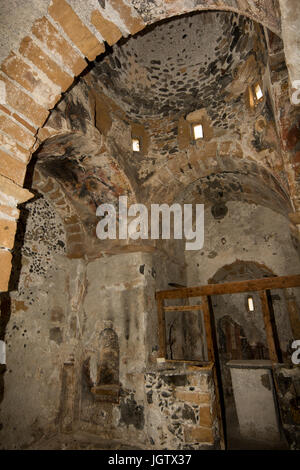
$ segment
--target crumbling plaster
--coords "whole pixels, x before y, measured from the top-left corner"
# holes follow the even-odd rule
[[[177,366],[171,372],[157,366],[157,335],[148,333],[157,331],[154,292],[173,282],[191,285],[206,284],[219,268],[236,260],[260,262],[277,274],[294,274],[300,272],[295,248],[288,232],[286,214],[288,210],[287,183],[270,98],[264,100],[256,115],[244,109],[242,81],[251,72],[253,81],[262,76],[265,89],[269,94],[265,54],[256,41],[263,31],[250,21],[231,15],[229,47],[242,49],[236,30],[238,25],[251,31],[244,54],[235,56],[235,65],[246,57],[255,42],[257,60],[238,70],[236,80],[222,85],[228,99],[234,101],[232,122],[215,115],[209,109],[206,115],[207,143],[193,145],[184,135],[186,123],[169,118],[169,110],[153,106],[160,117],[150,130],[136,122],[140,109],[147,115],[147,102],[142,109],[131,102],[131,88],[120,99],[108,88],[104,97],[94,70],[109,69],[109,75],[117,77],[119,66],[114,53],[78,82],[64,98],[38,135],[39,143],[44,142],[37,155],[37,163],[33,178],[35,191],[45,196],[28,205],[29,213],[22,255],[18,291],[11,294],[12,314],[7,329],[10,362],[21,366],[7,371],[1,419],[3,433],[10,427],[3,444],[7,448],[27,446],[53,432],[79,430],[97,433],[103,437],[134,441],[143,447],[189,449],[219,446],[219,431],[214,408],[214,392],[210,373],[192,373]],[[205,222],[205,246],[199,253],[184,253],[181,245],[176,243],[157,243],[148,254],[141,251],[105,257],[103,246],[89,243],[95,236],[95,207],[102,202],[116,202],[119,194],[129,194],[133,200],[166,202],[162,196],[173,202],[180,194],[181,202],[201,201],[211,205],[220,189],[218,180],[222,181],[228,212],[222,220],[215,220],[207,207]],[[120,404],[105,403],[100,409],[91,390],[98,358],[99,338],[107,328],[116,335],[120,356]],[[204,335],[196,320],[189,324],[183,315],[177,318],[174,330],[177,341],[172,352],[181,357],[203,354],[196,344],[195,330]],[[137,12],[143,10],[144,20],[162,18],[171,12],[178,15],[177,2],[152,3],[151,8],[143,2],[133,2]],[[147,142],[140,160],[133,158],[130,146],[132,128]],[[246,134],[241,146],[236,144],[237,136],[230,127],[235,125],[235,111],[238,121],[245,121],[240,132]],[[69,1],[85,23],[89,23],[90,2],[83,14],[78,1]],[[108,15],[116,19],[124,35],[129,33],[121,17],[107,6]],[[250,169],[237,192],[235,176],[240,174],[237,168]],[[22,396],[16,392],[21,367],[27,393]],[[136,70],[142,79],[147,74],[132,60],[129,76],[131,80]],[[257,118],[262,116],[267,125],[261,136],[257,135]],[[224,18],[217,27],[221,30],[229,13],[211,13],[210,18]],[[204,187],[203,200],[194,190],[201,173],[200,185]],[[179,115],[182,111],[183,98],[175,93]],[[132,38],[119,49],[123,51],[138,39]],[[185,2],[184,11],[195,8],[194,2]],[[163,148],[166,130],[173,135]],[[43,359],[43,369],[37,361],[36,350]],[[162,106],[165,90],[158,90]],[[178,130],[185,144],[179,148]],[[194,110],[194,102],[186,108],[183,113]],[[207,15],[207,29],[214,23]],[[29,358],[23,366],[24,349]],[[39,397],[39,410],[35,406],[35,396]],[[252,184],[259,174],[261,184]],[[173,319],[167,318],[168,332]],[[201,396],[203,403],[193,402]],[[17,402],[20,415],[14,411]],[[65,183],[66,169],[70,178]],[[40,380],[47,375],[51,381]],[[190,20],[186,20],[182,35]],[[158,160],[156,175],[153,170]],[[251,166],[252,157],[257,162]]]

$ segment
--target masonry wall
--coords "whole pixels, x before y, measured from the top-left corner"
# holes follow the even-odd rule
[[[15,261],[14,272],[15,288],[10,295],[10,300],[5,302],[3,295],[1,299],[2,315],[7,311],[6,322],[1,325],[4,331],[7,350],[7,360],[6,371],[3,376],[4,390],[0,405],[1,413],[0,441],[2,448],[19,448],[57,429],[61,389],[61,368],[66,352],[65,348],[70,341],[70,291],[68,287],[77,263],[66,259],[65,254],[66,243],[64,226],[47,200],[41,198],[28,204],[24,210],[16,243],[23,243],[19,246],[20,259]]]
[[[205,239],[203,249],[198,252],[186,252],[188,286],[211,283],[219,283],[250,279],[256,279],[276,275],[291,275],[299,272],[299,261],[297,246],[285,228],[285,217],[265,207],[231,201],[227,203],[228,213],[220,220],[216,220],[211,212],[211,207],[207,207],[205,213]],[[232,359],[269,359],[269,355],[259,296],[255,293],[248,293],[253,297],[255,312],[249,312],[247,308],[247,293],[230,295],[212,296],[212,305],[217,338],[229,435],[234,433],[234,427],[238,425],[233,396],[230,372],[225,364]],[[278,397],[280,417],[288,443],[293,449],[298,447],[298,424],[299,419],[295,406],[298,391],[299,371],[291,362],[292,353],[291,344],[297,337],[297,326],[299,322],[299,314],[300,288],[271,290],[275,319],[282,356],[282,364],[274,371]]]
[[[197,252],[186,252],[188,285],[204,285],[208,283],[227,282],[234,280],[257,278],[273,275],[279,276],[297,274],[300,268],[296,247],[290,234],[285,227],[285,217],[265,207],[232,201],[227,203],[228,213],[220,220],[215,219],[211,212],[211,207],[207,207],[205,211],[205,237],[203,249]],[[296,332],[293,329],[298,320],[293,321],[292,313],[289,307],[289,302],[293,297],[299,306],[299,288],[272,291],[275,315],[284,358],[288,360],[290,343]],[[249,315],[247,314],[246,295],[239,294],[226,296],[214,296],[213,300],[216,316],[216,321],[220,322],[225,313],[237,321],[234,312],[239,316],[242,311],[245,319],[240,318],[239,324],[250,332]],[[266,341],[263,337],[263,322],[258,318],[253,324],[257,330],[257,340],[266,346]],[[253,297],[258,310],[253,315],[259,315],[260,309],[260,301],[254,292]],[[250,342],[254,341],[253,337]]]

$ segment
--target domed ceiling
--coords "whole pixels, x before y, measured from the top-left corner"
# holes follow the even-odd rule
[[[180,17],[154,25],[136,36],[115,45],[105,59],[97,62],[92,73],[96,86],[100,87],[104,93],[114,99],[132,120],[138,120],[155,117],[161,117],[185,113],[204,107],[215,125],[228,129],[232,117],[232,104],[227,106],[226,97],[229,93],[228,88],[239,65],[254,53],[256,65],[266,60],[262,57],[258,57],[257,47],[254,47],[261,27],[245,17],[225,12],[203,12],[197,14]],[[240,95],[235,100],[239,101]]]

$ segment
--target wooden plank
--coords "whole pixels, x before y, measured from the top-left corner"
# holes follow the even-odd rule
[[[300,286],[300,275],[295,275],[293,276],[288,276],[265,278],[256,280],[240,281],[221,284],[213,284],[202,286],[186,288],[180,288],[172,290],[167,290],[156,292],[156,298],[169,299],[179,298],[196,297],[216,295],[230,294],[255,291],[261,291],[269,289],[275,289],[295,287]]]
[[[269,352],[270,360],[276,363],[278,362],[278,357],[275,344],[271,319],[270,311],[268,301],[267,292],[263,290],[260,294],[261,303],[266,334]]]
[[[164,306],[164,310],[167,311],[188,311],[201,310],[202,308],[202,306],[201,305],[197,305],[189,306],[183,305],[185,306]]]
[[[222,415],[222,411],[220,399],[219,388],[219,383],[217,378],[216,367],[216,365],[213,369],[213,379],[215,392],[215,396],[213,406],[215,409],[218,422],[220,439],[220,444],[221,450],[225,450],[226,446],[225,439],[223,422]]]
[[[166,348],[166,328],[165,319],[164,304],[164,300],[161,298],[157,298],[157,303],[158,325],[158,329],[159,351],[159,357],[162,358],[166,358],[167,351]]]
[[[209,305],[207,296],[202,296],[202,307],[204,322],[205,327],[206,339],[208,355],[208,360],[214,362],[215,358],[214,352],[213,341],[211,325],[211,319]]]

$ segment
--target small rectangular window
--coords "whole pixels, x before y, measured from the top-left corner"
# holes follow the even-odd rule
[[[259,100],[263,97],[263,93],[259,84],[257,84],[256,83],[255,88],[256,99]]]
[[[132,138],[132,150],[135,152],[140,152],[140,140],[137,138]]]
[[[202,124],[197,124],[193,125],[193,132],[194,140],[202,139],[203,137],[203,128]]]
[[[252,296],[248,296],[247,301],[248,310],[249,312],[253,312],[254,310],[254,301]]]

